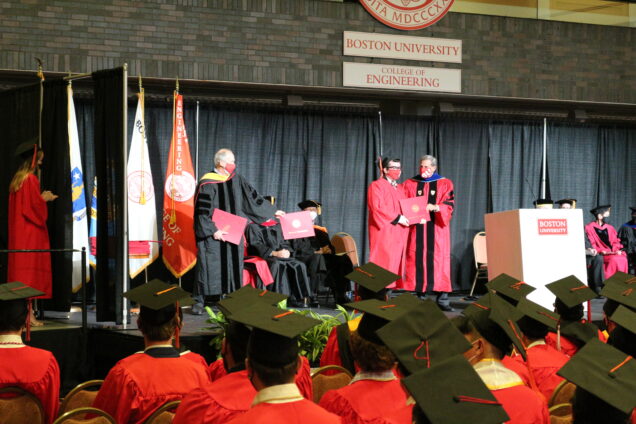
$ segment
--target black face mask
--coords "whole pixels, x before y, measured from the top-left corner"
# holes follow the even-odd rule
[[[610,217],[602,217],[602,222],[605,224],[609,224],[610,222]]]
[[[636,224],[636,214],[632,214],[632,223]]]

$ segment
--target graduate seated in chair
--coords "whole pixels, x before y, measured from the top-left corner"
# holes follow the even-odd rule
[[[611,205],[602,205],[594,208],[589,212],[594,216],[595,220],[585,225],[585,232],[592,246],[603,259],[605,278],[609,278],[618,271],[628,273],[628,264],[627,257],[616,231],[614,227],[608,223],[609,218],[611,211]]]
[[[270,220],[260,224],[252,223],[248,225],[245,234],[248,244],[248,254],[264,258],[268,263],[274,282],[267,289],[290,296],[288,306],[309,307],[311,292],[309,279],[305,264],[299,260],[294,258],[294,250],[290,242],[284,239],[280,223],[274,220]],[[276,200],[270,196],[263,196],[274,204]]]
[[[257,392],[249,410],[246,413],[228,422],[232,424],[273,423],[324,424],[341,423],[339,417],[328,412],[303,396],[294,380],[300,364],[298,336],[321,322],[291,311],[261,304],[253,304],[248,308],[244,308],[232,314],[233,320],[252,327],[252,331],[248,342],[246,366],[248,378]]]
[[[618,231],[618,236],[628,257],[629,273],[636,276],[636,207],[631,206],[631,220],[623,224]]]
[[[153,280],[148,283],[126,292],[124,296],[141,305],[137,324],[144,337],[145,349],[119,361],[109,372],[92,406],[110,413],[119,424],[132,424],[143,423],[154,411],[167,402],[182,399],[187,393],[209,382],[206,368],[199,362],[186,355],[182,356],[172,343],[174,337],[178,346],[178,333],[181,326],[181,314],[179,305],[192,305],[194,301],[187,292],[175,285],[169,285],[159,280]]]
[[[58,364],[52,353],[48,351],[28,346],[23,343],[21,334],[27,325],[29,318],[29,298],[40,296],[45,294],[18,281],[0,285],[0,388],[15,386],[19,387],[29,392],[39,399],[43,407],[45,415],[45,422],[50,423],[56,418],[59,404],[60,372]]]
[[[335,256],[335,249],[332,245],[326,228],[315,224],[316,220],[322,213],[322,206],[320,202],[309,200],[304,200],[297,205],[301,210],[310,212],[314,221],[315,236],[290,240],[294,251],[293,257],[305,263],[311,283],[312,293],[316,294],[321,287],[329,287],[334,291],[337,305],[347,303],[346,292],[350,291],[350,282],[345,276],[353,270],[353,265],[347,255]]]

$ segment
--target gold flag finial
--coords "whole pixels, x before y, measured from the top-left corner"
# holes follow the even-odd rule
[[[43,63],[41,59],[37,57],[35,57],[36,62],[37,60],[38,66],[37,75],[43,82],[45,79],[43,72]]]
[[[179,93],[179,78],[177,75],[176,80],[176,92]]]
[[[142,81],[142,77],[141,74],[139,74],[138,79],[139,88],[140,92],[143,91]]]

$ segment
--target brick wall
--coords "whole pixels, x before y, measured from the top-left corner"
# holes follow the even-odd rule
[[[462,90],[464,94],[574,100],[636,103],[636,29],[467,14],[450,13],[433,27],[408,33],[391,29],[377,22],[357,3],[337,3],[318,0],[151,0],[139,1],[117,0],[0,0],[0,69],[35,70],[34,56],[42,58],[47,71],[89,72],[129,63],[129,74],[153,77],[198,79],[335,87],[342,85],[342,32],[348,30],[463,39],[464,63],[460,65],[360,58],[345,58],[350,61],[457,67],[463,69]]]

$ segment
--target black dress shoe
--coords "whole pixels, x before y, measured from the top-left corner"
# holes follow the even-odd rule
[[[311,298],[310,302],[310,306],[314,308],[316,308],[320,307],[320,305],[317,299],[315,298]]]

